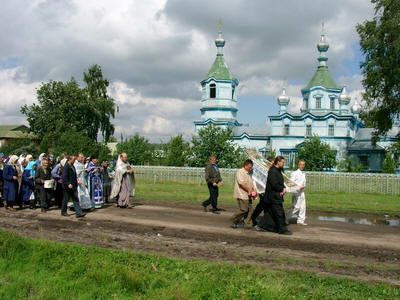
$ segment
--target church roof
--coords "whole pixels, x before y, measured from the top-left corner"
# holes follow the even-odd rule
[[[207,75],[207,79],[212,77],[216,79],[235,80],[234,76],[233,76],[225,62],[224,59],[223,55],[217,55],[217,56],[212,66]]]
[[[337,89],[341,91],[342,87],[337,86],[331,75],[328,70],[328,66],[318,66],[317,70],[311,80],[308,84],[303,90],[308,90],[312,88],[312,87],[321,86],[327,89]]]
[[[243,125],[245,126],[240,126],[234,127],[233,132],[234,136],[237,137],[241,136],[242,134],[246,134],[249,136],[254,136],[252,137],[261,136],[269,136],[270,134],[269,126],[268,125],[260,126],[247,126]]]

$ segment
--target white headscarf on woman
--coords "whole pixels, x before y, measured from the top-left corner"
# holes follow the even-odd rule
[[[13,155],[12,155],[9,160],[9,164],[14,166],[16,165],[19,158],[17,157],[19,156]]]
[[[61,160],[60,163],[61,166],[64,167],[66,162],[67,162],[67,158],[65,158]]]

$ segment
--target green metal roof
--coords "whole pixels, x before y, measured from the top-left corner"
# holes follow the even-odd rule
[[[27,132],[28,129],[29,128],[24,125],[4,125],[0,126],[0,138],[26,138],[27,136],[26,132]]]
[[[224,60],[223,55],[217,55],[217,56],[210,70],[207,75],[207,79],[212,77],[216,79],[235,80],[234,76],[232,74],[229,69]]]
[[[316,72],[311,80],[306,87],[301,90],[308,90],[312,88],[312,87],[321,86],[327,89],[336,89],[341,90],[342,88],[336,85],[336,84],[328,70],[328,66],[318,66],[318,68]]]

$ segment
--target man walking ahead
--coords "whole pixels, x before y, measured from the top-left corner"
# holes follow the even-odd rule
[[[305,160],[299,160],[298,165],[298,169],[291,174],[291,180],[295,182],[298,186],[297,191],[292,194],[292,207],[287,214],[286,219],[289,224],[290,219],[297,216],[297,225],[308,225],[305,223],[306,211],[306,201],[305,196],[304,189],[306,185],[306,178],[304,170],[305,168]]]
[[[233,223],[232,228],[238,228],[243,220],[244,222],[244,226],[251,228],[251,216],[253,211],[252,206],[252,198],[257,198],[257,193],[255,188],[253,182],[250,172],[251,172],[253,166],[253,162],[250,160],[246,160],[242,168],[238,170],[235,177],[234,190],[234,196],[237,200],[239,208],[239,212],[235,213],[232,218]]]
[[[204,201],[202,204],[203,207],[205,212],[207,212],[207,206],[211,204],[212,208],[212,212],[216,214],[220,214],[220,210],[217,206],[218,194],[219,194],[218,185],[222,186],[223,182],[221,177],[220,172],[216,164],[216,157],[211,155],[210,159],[210,163],[205,169],[205,179],[207,183],[209,191],[210,196],[208,200]]]

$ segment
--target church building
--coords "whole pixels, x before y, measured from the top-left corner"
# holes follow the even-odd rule
[[[365,127],[359,117],[361,107],[357,102],[350,108],[351,97],[347,94],[346,87],[337,85],[328,70],[327,57],[329,46],[323,30],[317,48],[319,52],[318,65],[314,75],[309,82],[301,91],[303,101],[300,111],[290,114],[287,109],[290,99],[284,87],[277,99],[280,108],[277,114],[269,116],[265,125],[261,126],[247,126],[237,122],[237,89],[239,82],[232,74],[224,61],[223,50],[225,43],[220,25],[218,36],[215,42],[217,49],[217,56],[205,79],[201,81],[202,95],[201,119],[195,122],[195,135],[200,128],[212,124],[219,126],[233,128],[234,140],[240,147],[257,150],[262,155],[267,156],[272,151],[285,157],[289,167],[295,167],[297,152],[296,148],[302,145],[307,138],[316,135],[320,137],[321,141],[327,143],[336,154],[336,160],[341,161],[348,157],[362,165],[370,172],[380,172],[386,148],[396,141],[396,136],[399,131],[399,127],[395,127],[374,146],[371,141],[373,129]]]

